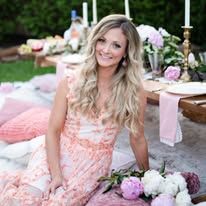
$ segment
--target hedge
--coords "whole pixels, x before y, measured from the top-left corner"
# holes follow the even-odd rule
[[[0,0],[0,6],[1,10],[0,15],[0,40],[3,41],[10,35],[15,34],[21,34],[39,38],[56,34],[63,35],[63,33],[69,26],[71,22],[70,17],[70,13],[71,9],[77,9],[77,14],[81,16],[82,12],[82,1],[76,0],[59,0],[55,1],[49,0],[33,0],[29,1],[25,0],[10,0],[9,2],[6,0]],[[168,32],[178,36],[182,38],[183,31],[181,27],[184,23],[184,0],[174,0],[170,1],[166,0],[160,0],[156,1],[152,0],[130,0],[130,13],[134,23],[137,25],[142,24],[146,24],[151,25],[157,28],[161,27],[165,28]],[[204,20],[206,19],[206,0],[199,0],[197,1],[191,1],[191,25],[193,26],[192,33],[192,43],[199,45],[204,49],[206,48],[206,29]],[[124,0],[97,0],[98,19],[99,19],[106,15],[114,13],[124,13]],[[92,21],[92,0],[88,0],[89,14],[89,21]]]

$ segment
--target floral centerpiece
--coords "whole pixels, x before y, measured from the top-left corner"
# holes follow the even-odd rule
[[[144,59],[146,63],[146,67],[154,68],[154,61],[151,61],[151,58],[158,54],[158,59],[160,67],[161,67],[161,71],[165,78],[169,80],[178,80],[181,75],[181,68],[183,68],[184,60],[184,54],[180,51],[179,46],[181,43],[181,39],[175,35],[169,34],[164,28],[159,28],[158,30],[151,26],[142,24],[136,28],[139,33],[141,38],[143,42],[144,54]],[[189,74],[191,75],[191,79],[195,81],[204,80],[206,79],[206,64],[199,60],[196,60],[192,52],[189,56],[189,70],[190,70]]]
[[[137,31],[138,31],[143,42],[144,53],[145,55],[145,59],[146,61],[148,55],[157,53],[161,56],[160,60],[162,64],[163,70],[167,68],[169,66],[178,66],[182,65],[184,56],[182,52],[177,48],[179,48],[178,44],[180,43],[181,39],[178,37],[174,35],[169,34],[165,29],[161,28],[160,27],[157,31],[154,27],[147,25],[141,25],[137,27]]]
[[[139,171],[128,169],[126,170],[112,171],[111,176],[105,177],[101,177],[98,181],[105,181],[109,184],[107,184],[103,193],[107,192],[113,188],[119,186],[122,192],[117,194],[123,198],[128,200],[134,200],[140,198],[146,201],[146,202],[150,202],[151,206],[188,206],[192,205],[190,194],[194,194],[197,193],[200,187],[200,182],[198,177],[196,174],[188,172],[182,173],[178,172],[170,173],[172,172],[166,173],[165,170],[165,164],[163,164],[159,171],[155,170],[151,170],[145,171],[143,170]]]

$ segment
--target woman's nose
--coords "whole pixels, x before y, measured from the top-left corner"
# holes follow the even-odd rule
[[[106,53],[110,52],[111,45],[109,44],[105,44],[103,48],[103,51]]]

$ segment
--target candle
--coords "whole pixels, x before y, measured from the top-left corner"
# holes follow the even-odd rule
[[[91,23],[96,24],[97,24],[97,11],[96,0],[93,0],[93,22]]]
[[[130,19],[130,15],[129,6],[129,0],[125,0],[125,14],[128,19]]]
[[[83,25],[84,27],[88,27],[88,7],[87,2],[83,2]]]
[[[189,27],[190,25],[190,0],[185,0],[185,27]]]

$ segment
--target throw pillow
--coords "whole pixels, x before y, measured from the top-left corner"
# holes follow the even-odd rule
[[[50,110],[46,108],[40,107],[36,107],[28,110],[24,112],[12,119],[8,121],[0,127],[0,139],[9,143],[13,143],[25,140],[28,140],[41,135],[45,134],[47,131],[48,122],[50,113]]]
[[[38,106],[31,102],[22,101],[17,99],[10,98],[6,98],[4,103],[0,111],[0,126],[5,123],[9,120],[15,117],[19,114],[33,107]]]

